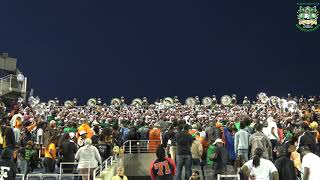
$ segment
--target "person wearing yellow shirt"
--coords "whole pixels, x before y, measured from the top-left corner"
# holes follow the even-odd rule
[[[112,179],[113,180],[128,180],[127,176],[124,175],[124,169],[122,167],[118,167],[117,170],[117,175],[113,176]]]
[[[4,129],[3,131],[4,128],[0,127],[0,154],[3,148],[4,139],[3,137],[4,131],[3,133]]]
[[[56,157],[57,150],[56,148],[57,138],[55,137],[51,137],[48,144],[45,148],[45,157],[44,162],[45,172],[52,173],[54,173],[55,169]]]

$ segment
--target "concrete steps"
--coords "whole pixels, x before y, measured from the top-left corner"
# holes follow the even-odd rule
[[[102,170],[101,175],[102,176],[98,176],[94,179],[97,180],[108,180],[112,179],[112,178],[116,173],[119,162],[115,161],[113,161],[112,165],[107,167],[106,169]]]

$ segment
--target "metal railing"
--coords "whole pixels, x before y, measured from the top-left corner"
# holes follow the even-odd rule
[[[76,180],[81,180],[82,178],[82,176],[87,176],[87,174],[60,174],[62,175],[58,174],[45,174],[40,173],[36,174],[27,174],[26,179],[27,180],[36,180],[34,179],[41,180],[50,180],[48,179],[52,180],[53,179],[58,180],[62,180],[66,179],[71,180],[69,179]]]
[[[225,178],[237,178],[237,180],[240,180],[240,175],[239,174],[233,175],[222,175],[218,174],[217,176],[217,180],[219,180]]]
[[[117,159],[116,156],[111,156],[108,158],[103,162],[102,163],[101,165],[94,169],[93,174],[95,180],[95,177],[100,176],[101,176],[102,171],[106,169],[110,166],[112,166],[113,162],[113,160],[116,160]]]
[[[1,78],[0,79],[0,95],[3,95],[13,91],[15,92],[26,93],[27,85],[27,78],[24,79],[24,82],[20,83],[17,79],[17,75],[12,74],[5,76]]]
[[[89,178],[91,173],[90,172],[90,162],[82,162],[84,163],[88,163],[88,173],[84,174],[82,174],[76,171],[77,172],[69,173],[63,173],[63,165],[75,165],[80,164],[76,162],[61,162],[60,165],[60,169],[59,174],[51,173],[37,173],[33,174],[31,173],[26,175],[26,176],[26,180],[32,180],[37,179],[41,180],[48,179],[62,180],[66,178],[70,178],[74,180],[78,179],[82,179],[80,177],[86,176]],[[19,174],[19,177],[17,179],[22,176],[22,180],[24,180],[24,178],[25,176]],[[77,169],[75,166],[74,166],[73,171]]]
[[[153,153],[156,151],[158,144],[162,144],[162,141],[160,140],[128,140],[123,143],[124,151],[124,153]],[[154,143],[156,144],[153,144]]]
[[[68,180],[72,179],[74,180],[78,180],[82,179],[83,176],[85,176],[89,177],[88,174],[64,174],[66,173],[62,174],[48,174],[39,173],[35,174],[27,174],[26,179],[27,180],[35,180],[33,179],[41,180],[45,180],[49,179],[52,180],[50,179],[61,180],[68,179]]]
[[[24,180],[25,179],[25,175],[23,174],[16,174],[16,178],[14,179],[19,180]]]
[[[45,178],[51,177],[49,178],[55,178],[57,180],[59,176],[59,174],[46,174],[38,173],[36,174],[27,174],[26,179],[27,180],[32,179],[36,179],[34,178],[41,180]]]
[[[90,174],[91,169],[90,166],[91,166],[89,161],[84,161],[86,162],[82,162],[82,164],[88,164],[87,169],[88,167],[88,173],[86,174],[79,174],[81,173],[73,174],[74,173],[68,174],[63,172],[63,165],[74,165],[73,169],[72,170],[78,169],[74,166],[81,164],[77,162],[61,162],[60,164],[59,175],[58,173],[59,180],[61,180],[63,176],[64,177],[74,177],[85,176],[90,177],[91,172]],[[94,177],[94,174],[93,175]]]

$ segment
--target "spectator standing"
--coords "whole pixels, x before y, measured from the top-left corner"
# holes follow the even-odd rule
[[[234,143],[235,129],[234,124],[231,124],[226,127],[224,127],[224,134],[226,145],[226,146],[228,153],[228,157],[231,162],[232,165],[236,159],[235,149],[233,148],[235,148]]]
[[[35,150],[31,149],[33,148],[33,141],[28,141],[26,147],[20,148],[18,151],[18,155],[17,162],[19,171],[20,169],[21,174],[27,174],[29,171],[30,164],[32,160],[34,152],[35,153],[36,153]]]
[[[275,147],[279,144],[280,140],[278,133],[278,128],[277,124],[278,116],[277,114],[273,114],[275,115],[271,116],[267,119],[268,125],[267,130],[268,128],[268,137],[270,140],[272,147],[271,146],[272,152],[272,157],[274,161],[276,158],[276,152]]]
[[[99,138],[98,144],[96,146],[102,159],[102,161],[103,161],[108,158],[111,154],[112,148],[113,148],[112,139],[112,135],[110,134],[102,134]]]
[[[57,141],[57,137],[51,137],[48,143],[45,148],[45,158],[43,164],[45,168],[45,172],[50,173],[54,173],[55,171],[56,157],[57,151],[56,147]]]
[[[213,143],[215,142],[211,142],[208,148],[207,152],[206,161],[207,165],[209,165],[213,166],[214,162],[215,161],[211,158],[215,151],[216,147],[217,146]]]
[[[240,129],[239,131],[235,133],[235,138],[234,147],[236,155],[238,156],[242,155],[243,156],[245,161],[248,161],[249,147],[249,141],[250,135],[245,129],[246,125],[244,121],[241,121],[240,124]]]
[[[147,124],[143,123],[142,123],[140,128],[138,130],[139,135],[140,139],[141,140],[145,140],[141,142],[141,147],[146,148],[147,146],[147,140],[149,139],[148,135],[149,137],[149,129]]]
[[[302,159],[301,170],[302,172],[301,176],[303,179],[304,180],[319,180],[320,178],[320,173],[319,169],[320,163],[320,157],[310,151],[309,146],[301,146],[298,150],[301,154],[303,158]]]
[[[297,180],[297,178],[293,161],[287,156],[287,152],[283,147],[279,146],[276,151],[277,153],[278,158],[275,162],[275,165],[278,171],[279,177],[279,179],[292,180]]]
[[[12,152],[14,150],[15,146],[15,138],[13,130],[9,126],[5,128],[3,145],[3,149],[9,148]]]
[[[261,123],[257,123],[255,127],[256,131],[253,135],[250,136],[249,143],[251,146],[251,156],[253,157],[255,153],[256,148],[261,148],[263,151],[263,157],[264,159],[268,159],[272,157],[271,152],[271,150],[272,146],[270,141],[268,137],[262,132],[263,126]]]
[[[192,136],[193,138],[192,147],[191,145],[192,161],[192,169],[196,169],[200,171],[201,169],[200,164],[201,166],[203,151],[203,147],[200,141],[195,138],[196,134],[200,135],[198,134],[200,133],[197,133]]]
[[[175,137],[177,145],[177,154],[176,158],[177,162],[177,180],[181,180],[182,170],[184,166],[185,169],[185,178],[188,179],[189,179],[192,173],[192,157],[191,150],[192,140],[193,142],[191,135],[188,133],[189,127],[188,125],[185,125],[183,129],[183,131],[178,132]]]
[[[150,171],[151,179],[154,180],[173,180],[176,170],[176,166],[174,162],[171,158],[167,157],[166,158],[166,154],[165,149],[163,145],[159,145],[156,151],[156,153],[157,159],[153,161],[150,165]]]
[[[175,127],[172,125],[171,125],[168,130],[164,133],[163,138],[163,144],[167,151],[167,153],[174,162],[175,162],[176,158],[176,144],[174,139],[176,131],[175,133]]]
[[[15,138],[15,142],[16,144],[20,144],[20,136],[22,124],[22,120],[20,116],[18,116],[15,121],[14,128],[13,130]]]
[[[138,142],[140,138],[139,137],[139,133],[137,131],[136,127],[131,127],[129,131],[127,136],[127,140],[130,140],[131,142],[131,149],[133,152],[137,152],[138,150]]]
[[[12,159],[12,151],[9,149],[4,149],[1,153],[0,165],[1,167],[0,175],[0,179],[7,180],[15,180],[16,174],[17,174],[16,170],[16,166],[14,162],[10,159]]]
[[[102,160],[98,150],[95,146],[92,145],[92,140],[90,139],[86,139],[85,144],[85,146],[81,147],[77,152],[75,158],[77,161],[78,159],[78,169],[79,169],[83,179],[93,179],[93,172],[96,167],[98,167],[99,164],[102,164]],[[89,178],[88,176],[89,173]]]
[[[263,158],[264,151],[260,148],[256,148],[254,152],[254,155],[253,160],[250,160],[243,165],[241,170],[245,176],[249,177],[250,179],[263,180],[270,180],[272,177],[272,180],[279,180],[279,176],[277,170],[277,169],[273,163],[269,160]],[[270,179],[270,175],[272,176]]]
[[[61,161],[64,162],[75,162],[75,153],[77,152],[77,148],[75,143],[70,139],[70,135],[68,133],[64,135],[64,140],[61,145],[60,149],[62,157]],[[70,164],[66,164],[62,166],[64,174],[65,173],[72,173],[74,168],[74,165]]]
[[[155,123],[153,128],[149,131],[149,139],[150,141],[148,145],[148,151],[151,152],[155,152],[157,147],[161,144],[162,138],[161,130],[160,129],[160,125],[157,123]]]
[[[226,174],[227,172],[228,154],[227,149],[223,146],[223,142],[222,139],[216,139],[213,145],[216,145],[216,147],[215,151],[211,157],[211,159],[215,161],[212,168],[213,168],[213,179],[217,179],[217,175],[220,174]]]
[[[300,146],[308,146],[309,150],[314,154],[317,154],[318,152],[317,146],[316,143],[316,137],[314,133],[310,131],[309,125],[305,122],[304,121],[301,125],[301,134],[298,139],[298,148],[297,148],[298,150]]]

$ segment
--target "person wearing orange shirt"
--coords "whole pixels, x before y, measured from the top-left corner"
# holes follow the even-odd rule
[[[161,130],[159,129],[160,125],[157,123],[155,123],[154,126],[154,128],[149,131],[149,141],[150,139],[148,146],[148,151],[151,152],[155,152],[157,148],[161,143],[162,139]]]

